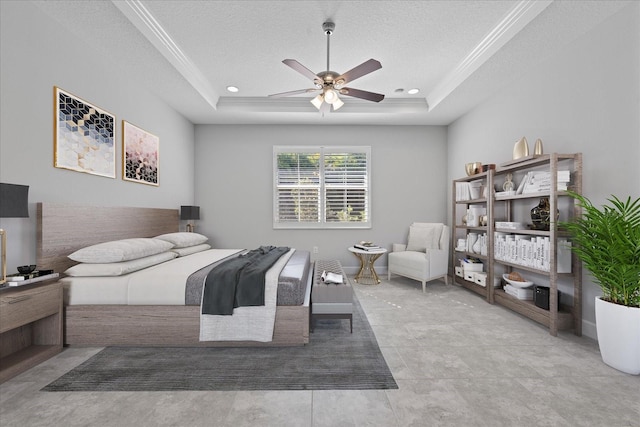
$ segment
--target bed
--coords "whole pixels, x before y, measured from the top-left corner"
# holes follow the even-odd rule
[[[197,305],[186,305],[162,299],[170,298],[170,292],[158,292],[159,300],[149,302],[139,300],[124,301],[116,279],[110,289],[112,300],[105,303],[91,299],[92,292],[69,294],[70,284],[76,279],[62,278],[65,285],[64,345],[101,346],[242,346],[286,346],[303,345],[309,342],[310,291],[313,273],[308,252],[291,250],[278,279],[278,304],[275,308],[275,318],[272,341],[232,340],[200,341],[201,306]],[[146,238],[178,232],[179,217],[178,210],[128,207],[101,207],[43,202],[37,204],[37,265],[40,270],[50,269],[61,273],[78,263],[70,259],[69,255],[82,248],[97,244],[121,239]],[[297,290],[298,302],[286,301],[279,291],[284,286],[289,286],[292,270],[301,280],[302,287]],[[241,249],[223,249],[214,251],[223,258],[240,253]],[[203,252],[169,261],[194,262],[190,257],[196,258],[205,256]],[[141,280],[140,287],[153,288],[154,284]]]

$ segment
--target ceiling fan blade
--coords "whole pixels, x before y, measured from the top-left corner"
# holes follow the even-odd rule
[[[374,59],[370,59],[348,71],[344,73],[340,76],[335,79],[337,81],[342,79],[346,83],[350,82],[365,75],[382,68],[380,62]]]
[[[297,71],[308,78],[313,81],[320,81],[317,75],[294,59],[286,59],[281,61],[286,65]]]
[[[345,88],[340,89],[340,94],[349,96],[363,99],[375,102],[379,102],[384,99],[385,95],[356,89],[350,88],[345,87]]]
[[[267,95],[270,97],[285,97],[300,94],[309,93],[314,92],[320,90],[315,88],[310,88],[308,89],[304,89],[285,92],[275,94]]]

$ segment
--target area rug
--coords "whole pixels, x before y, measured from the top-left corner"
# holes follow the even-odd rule
[[[310,343],[301,347],[261,348],[151,348],[108,347],[42,389],[44,391],[158,391],[203,390],[229,391],[240,390],[341,390],[398,389],[397,385],[382,355],[373,332],[358,300],[354,294],[353,334],[349,332],[349,320],[325,319],[316,321],[315,329],[310,335]]]

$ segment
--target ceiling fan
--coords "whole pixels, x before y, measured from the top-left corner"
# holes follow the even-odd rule
[[[314,88],[297,90],[270,95],[270,97],[283,97],[306,93],[310,93],[321,91],[315,98],[310,101],[321,113],[328,112],[332,105],[334,111],[343,106],[344,102],[340,99],[338,95],[345,95],[375,102],[380,102],[384,99],[384,95],[352,88],[344,86],[347,84],[382,67],[379,61],[371,59],[342,74],[331,71],[329,65],[330,37],[335,28],[335,23],[328,21],[323,23],[322,27],[324,32],[327,36],[327,70],[316,74],[294,59],[285,59],[282,62],[310,79],[314,82]]]

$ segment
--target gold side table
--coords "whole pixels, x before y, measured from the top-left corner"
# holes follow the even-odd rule
[[[357,283],[374,285],[380,283],[380,280],[374,268],[374,264],[377,259],[387,252],[387,250],[383,248],[372,250],[365,250],[353,247],[347,249],[356,256],[360,262],[360,268],[354,279]]]

